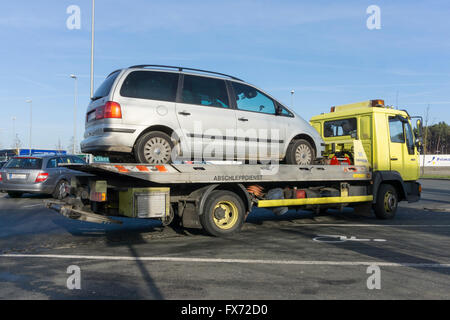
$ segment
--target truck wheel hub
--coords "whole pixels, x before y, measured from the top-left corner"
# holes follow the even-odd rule
[[[213,208],[213,218],[215,225],[219,228],[223,230],[228,230],[234,227],[237,223],[239,214],[237,206],[233,203],[228,201],[221,201]]]

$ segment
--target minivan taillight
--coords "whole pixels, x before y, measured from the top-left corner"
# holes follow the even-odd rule
[[[95,112],[95,118],[96,120],[107,119],[120,119],[122,118],[121,107],[119,103],[109,101],[104,105],[97,108]]]
[[[48,173],[44,173],[43,172],[39,173],[35,181],[35,183],[39,183],[44,182],[48,179],[49,174]]]

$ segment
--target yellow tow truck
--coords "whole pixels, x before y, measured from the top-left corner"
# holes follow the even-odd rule
[[[405,111],[386,106],[381,99],[363,102],[333,107],[330,113],[325,113],[312,118],[311,123],[322,136],[326,144],[325,162],[319,164],[306,166],[278,164],[260,165],[171,164],[158,166],[143,164],[112,164],[66,165],[71,169],[90,174],[90,176],[79,176],[72,179],[68,197],[63,201],[47,201],[47,206],[72,219],[100,223],[122,223],[113,216],[159,220],[165,225],[175,223],[187,228],[202,228],[213,236],[227,236],[239,231],[253,207],[268,208],[280,216],[292,208],[319,211],[335,208],[353,207],[357,210],[373,211],[378,219],[389,219],[394,218],[399,201],[419,201],[422,188],[417,181],[419,177],[419,152],[421,145],[422,121],[418,117],[414,131],[412,125],[413,118]]]

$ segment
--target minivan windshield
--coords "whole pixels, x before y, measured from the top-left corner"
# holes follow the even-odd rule
[[[42,165],[42,159],[38,158],[15,158],[13,159],[12,159],[6,164],[4,168],[7,169],[41,169]]]
[[[107,77],[100,87],[96,90],[94,95],[92,99],[93,101],[97,100],[106,96],[110,93],[112,86],[118,76],[120,72],[121,71],[116,71]]]

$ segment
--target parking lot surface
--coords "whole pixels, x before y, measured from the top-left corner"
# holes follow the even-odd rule
[[[242,232],[231,238],[212,238],[199,231],[162,228],[156,221],[124,220],[123,226],[99,225],[69,220],[43,206],[44,196],[26,196],[21,199],[10,199],[6,194],[0,194],[0,299],[251,299],[450,299],[450,180],[423,180],[423,200],[414,204],[402,203],[395,220],[379,222],[372,214],[356,215],[351,208],[343,211],[329,210],[326,214],[316,215],[306,211],[291,211],[279,218],[266,210],[256,210],[251,213]],[[68,290],[69,266],[76,266],[80,268],[81,289]],[[373,265],[380,269],[380,289],[368,289]]]

